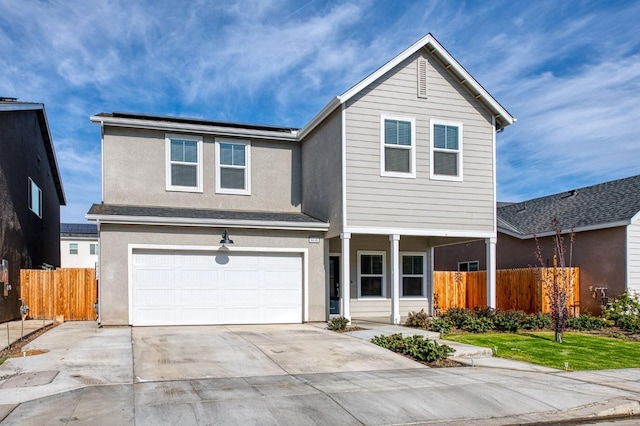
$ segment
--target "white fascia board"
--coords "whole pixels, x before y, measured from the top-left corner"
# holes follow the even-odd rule
[[[86,214],[86,219],[90,221],[98,221],[102,223],[130,225],[155,225],[178,226],[209,227],[243,228],[264,229],[279,229],[313,231],[326,231],[330,228],[328,223],[305,222],[271,221],[241,220],[219,219],[170,218],[147,216],[100,215]]]
[[[385,228],[369,227],[349,226],[344,228],[344,233],[357,234],[388,235],[415,236],[434,237],[460,237],[484,239],[487,238],[496,238],[496,232],[490,231],[466,230],[468,231],[452,230],[430,229],[400,228]]]
[[[288,141],[298,141],[298,132],[294,131],[287,133],[263,130],[243,129],[239,129],[221,126],[214,126],[172,122],[162,122],[150,120],[115,117],[95,116],[91,116],[90,120],[103,126],[122,127],[157,130],[175,132],[207,134],[222,136],[226,136],[277,140]]]
[[[327,105],[308,122],[298,133],[298,138],[301,140],[312,131],[315,127],[326,119],[341,103],[339,97],[334,97]]]
[[[466,86],[491,109],[495,117],[499,117],[509,125],[516,121],[470,74],[457,62],[431,34],[427,34],[408,48],[357,84],[339,96],[340,101],[344,103],[413,54],[426,46],[431,54],[437,53],[438,58],[443,61],[445,66],[453,70],[459,78],[458,82]]]
[[[590,231],[612,228],[624,226],[628,226],[631,222],[629,219],[621,221],[578,227],[572,229],[570,228],[561,229],[561,234],[568,234],[572,232],[576,233]],[[538,234],[518,234],[504,228],[498,227],[498,232],[504,234],[523,240],[535,238],[541,238],[555,235],[556,231],[549,231]]]

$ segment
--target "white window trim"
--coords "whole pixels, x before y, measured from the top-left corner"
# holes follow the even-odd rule
[[[30,178],[28,178],[28,197],[29,209],[40,218],[42,218],[43,206],[42,201],[43,201],[41,188]],[[38,211],[33,209],[33,196],[34,196],[32,188],[36,187],[38,191]]]
[[[386,299],[386,289],[387,285],[386,274],[386,251],[357,251],[357,287],[358,299],[371,300],[377,300]],[[382,296],[363,296],[361,293],[361,278],[364,277],[379,276],[376,274],[369,274],[361,275],[361,259],[362,255],[382,255]]]
[[[430,178],[434,180],[457,181],[463,181],[463,126],[462,122],[457,122],[435,119],[430,119]],[[459,149],[457,150],[441,149],[435,148],[434,137],[434,125],[441,125],[456,126],[459,130],[458,134],[459,140]],[[457,176],[442,175],[434,173],[434,151],[456,153],[458,162],[457,164],[458,174]]]
[[[165,141],[166,183],[166,190],[169,191],[192,192],[203,192],[203,137],[199,136],[180,134],[165,134]],[[193,141],[197,142],[197,156],[198,156],[196,165],[197,169],[196,175],[197,183],[195,187],[172,185],[171,167],[172,163],[171,158],[171,139],[177,139]],[[176,164],[180,164],[180,162],[176,162]],[[194,163],[187,163],[190,165]]]
[[[400,252],[400,299],[423,300],[427,300],[427,253],[423,252]],[[404,275],[402,268],[402,260],[403,256],[421,256],[423,259],[423,275],[417,275],[413,274],[411,275]],[[403,296],[403,278],[406,277],[422,277],[422,296]]]
[[[216,193],[242,195],[251,195],[251,141],[249,140],[234,139],[228,138],[216,138],[215,143],[215,181]],[[244,168],[245,174],[245,189],[237,189],[223,188],[221,187],[220,170],[221,166],[220,161],[220,143],[223,143],[239,145],[245,145],[245,166],[232,166],[224,165],[224,167],[241,169]]]
[[[416,178],[416,133],[415,118],[411,117],[405,117],[383,114],[382,113],[380,120],[380,172],[381,176],[389,177],[410,178]],[[393,149],[407,149],[411,150],[410,161],[410,173],[390,172],[385,170],[385,120],[393,120],[410,122],[411,128],[411,146],[407,147],[399,145],[394,145]]]
[[[458,271],[461,272],[475,272],[480,271],[479,266],[480,266],[479,261],[475,260],[476,261],[468,261],[458,262]],[[478,268],[476,271],[470,271],[469,268],[470,264],[477,264]],[[467,266],[467,271],[462,271],[460,270],[460,266],[464,264],[468,265]]]

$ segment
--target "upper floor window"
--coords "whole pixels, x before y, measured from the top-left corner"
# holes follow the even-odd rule
[[[425,255],[420,253],[405,253],[400,255],[402,259],[401,272],[401,297],[418,297],[422,298],[426,297]]]
[[[78,253],[78,243],[70,243],[69,246],[69,254],[72,255],[77,255]]]
[[[431,178],[436,179],[462,181],[462,123],[456,123],[431,120]]]
[[[381,175],[385,176],[404,177],[415,178],[415,160],[416,156],[415,145],[415,118],[410,118],[392,117],[383,115],[381,118]]]
[[[385,252],[358,252],[358,297],[385,297]]]
[[[98,244],[96,243],[90,243],[89,248],[90,255],[98,255]]]
[[[174,135],[168,134],[166,137],[166,189],[178,191],[202,192],[202,138],[196,136]]]
[[[28,180],[28,197],[29,209],[33,212],[39,217],[42,218],[42,191],[34,181],[30,177]]]
[[[220,193],[246,195],[250,195],[250,183],[251,179],[250,170],[250,150],[251,146],[250,141],[242,140],[217,138],[215,146],[215,168],[216,192]]]

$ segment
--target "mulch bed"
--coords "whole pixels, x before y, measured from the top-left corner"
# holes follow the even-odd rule
[[[0,351],[0,362],[4,361],[5,359],[19,354],[23,352],[22,348],[35,339],[46,332],[59,325],[54,323],[46,326],[26,336],[25,336],[23,340],[19,340],[11,344],[11,348],[6,348]]]

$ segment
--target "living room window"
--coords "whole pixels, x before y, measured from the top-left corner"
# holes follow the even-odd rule
[[[415,118],[410,118],[396,117],[383,115],[381,118],[381,175],[386,176],[412,178],[415,178]]]
[[[216,192],[221,193],[229,194],[250,195],[250,150],[251,146],[250,141],[233,139],[227,139],[217,138],[215,146],[215,166]]]
[[[431,136],[431,179],[462,181],[462,123],[447,122],[436,120],[431,120]]]
[[[400,255],[402,259],[401,272],[401,297],[413,298],[422,298],[426,297],[426,278],[425,274],[426,268],[425,255],[422,253],[404,253]]]
[[[77,255],[78,253],[78,243],[70,243],[69,246],[69,254],[72,255]]]
[[[39,217],[42,218],[42,192],[38,185],[30,178],[28,180],[28,195],[29,209]]]
[[[165,135],[166,145],[166,189],[174,191],[202,192],[202,137],[171,134]]]
[[[385,252],[358,252],[358,297],[376,297],[380,298],[385,296]]]

